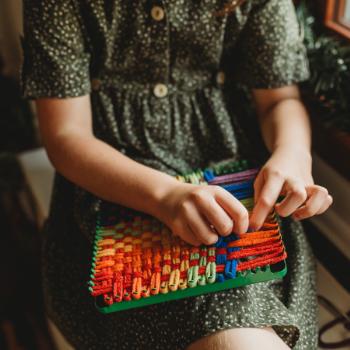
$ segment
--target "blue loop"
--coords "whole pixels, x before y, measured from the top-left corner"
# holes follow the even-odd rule
[[[230,278],[236,278],[237,267],[238,263],[237,259],[235,259],[231,261],[231,268],[230,272],[232,277]]]
[[[206,182],[209,182],[215,178],[215,176],[212,170],[208,169],[205,169],[204,172],[203,176]]]
[[[253,180],[249,180],[247,181],[243,181],[245,182],[226,184],[222,185],[222,187],[229,191],[239,191],[252,189],[254,181]]]
[[[214,245],[215,247],[220,248],[224,246],[225,246],[225,244],[224,240],[222,236],[218,236],[218,240],[217,241]]]
[[[216,264],[220,265],[222,264],[226,264],[227,259],[227,255],[225,254],[218,254],[216,257]]]
[[[216,275],[216,281],[219,282],[224,282],[225,280],[225,278],[223,274],[221,273],[220,273]]]
[[[231,273],[231,266],[232,262],[233,261],[229,260],[226,262],[225,269],[225,276],[228,278],[232,278]]]

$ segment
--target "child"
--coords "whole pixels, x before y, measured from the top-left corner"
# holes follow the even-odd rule
[[[316,349],[317,333],[314,260],[299,220],[325,211],[333,201],[326,189],[314,184],[311,173],[310,128],[307,114],[300,100],[296,83],[308,78],[308,68],[295,14],[291,0],[252,0],[228,2],[224,0],[142,0],[135,1],[99,0],[26,0],[24,4],[24,63],[22,69],[23,96],[36,100],[41,135],[50,159],[57,170],[49,217],[46,224],[43,257],[44,288],[49,315],[70,342],[78,349],[304,349]],[[95,218],[103,200],[149,213],[168,225],[174,233],[193,245],[214,243],[219,235],[259,228],[273,206],[282,218],[282,228],[288,254],[288,276],[282,281],[268,282],[106,315],[99,314],[86,288]],[[237,137],[239,120],[230,107],[234,90],[229,87],[242,84],[252,91],[264,141],[271,155],[255,181],[255,209],[250,219],[245,208],[222,188],[179,183],[172,175],[206,167],[209,163],[243,158],[247,151]],[[275,206],[279,194],[285,194],[284,201]]]

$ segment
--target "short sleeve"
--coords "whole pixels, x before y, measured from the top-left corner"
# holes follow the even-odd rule
[[[234,77],[239,83],[250,88],[276,88],[300,82],[308,79],[310,74],[306,50],[301,35],[298,21],[292,0],[251,0],[256,3],[252,8],[247,21],[239,39],[235,56]]]
[[[24,0],[23,5],[24,35],[22,39],[23,61],[20,71],[22,95],[27,98],[32,99],[43,97],[55,97],[60,98],[81,96],[90,93],[90,88],[89,66],[90,56],[86,49],[80,21],[74,5],[73,0]]]

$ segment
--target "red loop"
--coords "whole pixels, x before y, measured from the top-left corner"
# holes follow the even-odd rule
[[[200,274],[200,275],[205,273],[206,269],[206,266],[200,266],[199,269],[198,273]]]
[[[161,281],[168,281],[170,277],[170,274],[165,274],[161,276]]]
[[[219,273],[224,271],[225,267],[225,265],[223,264],[219,264],[221,265],[216,265],[216,272],[220,272]]]
[[[199,259],[192,259],[194,260],[190,260],[189,265],[190,266],[197,266],[199,263]]]

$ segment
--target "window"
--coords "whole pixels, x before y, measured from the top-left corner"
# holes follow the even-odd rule
[[[350,0],[327,0],[327,6],[326,11],[325,22],[326,26],[334,30],[340,34],[346,37],[350,40]]]

